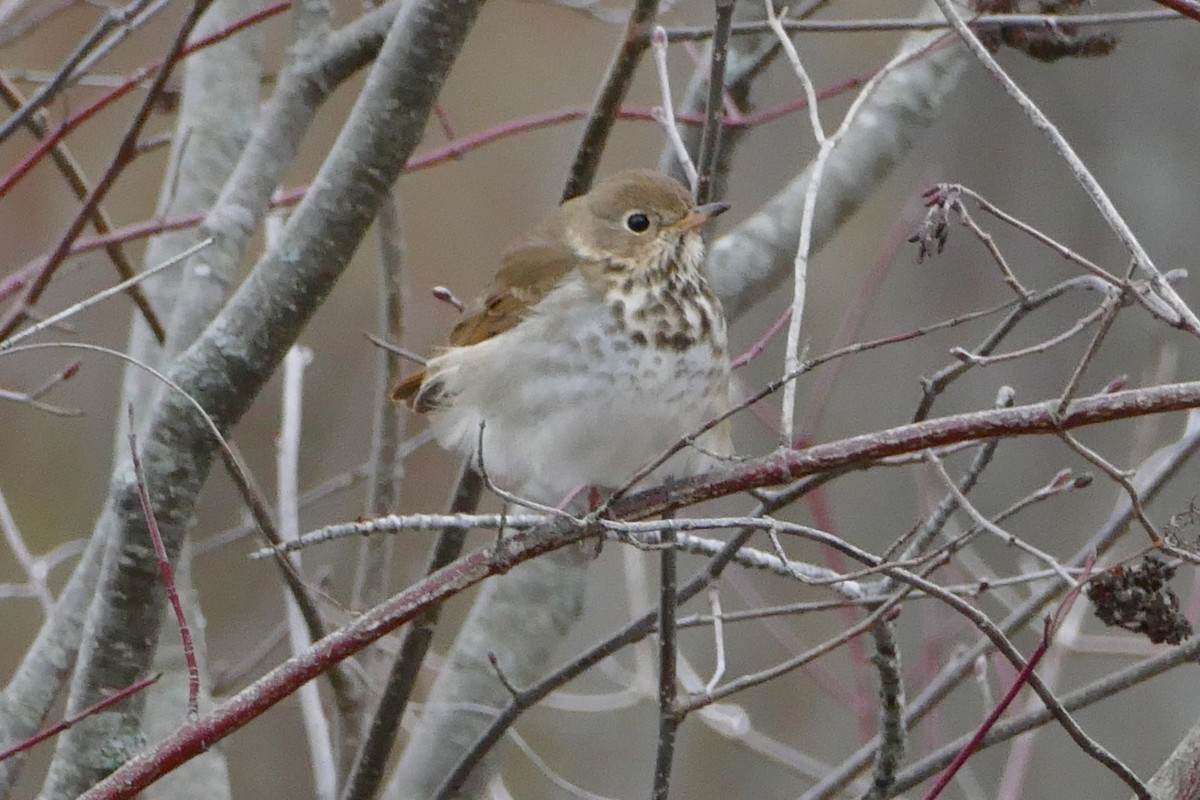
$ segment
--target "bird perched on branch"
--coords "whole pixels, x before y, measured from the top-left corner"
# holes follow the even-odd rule
[[[650,170],[626,170],[599,183],[589,193],[564,202],[554,214],[507,250],[490,291],[450,333],[449,346],[430,360],[424,370],[397,383],[391,397],[429,415],[434,436],[445,448],[476,458],[482,442],[482,466],[497,484],[526,498],[553,505],[579,487],[618,488],[663,451],[730,408],[730,374],[725,321],[719,300],[710,290],[702,270],[704,246],[699,229],[728,207],[720,202],[696,206],[682,184]],[[728,423],[721,423],[652,472],[650,480],[698,474],[732,452]]]

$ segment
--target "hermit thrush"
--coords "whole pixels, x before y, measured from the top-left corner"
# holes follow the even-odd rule
[[[568,201],[536,229],[509,248],[489,294],[451,331],[450,346],[429,361],[424,371],[397,383],[391,395],[430,415],[433,432],[444,447],[474,457],[481,442],[483,467],[498,485],[540,502],[554,503],[581,486],[616,488],[664,450],[729,408],[730,376],[725,323],[721,306],[702,273],[703,243],[698,229],[728,207],[718,202],[695,207],[683,185],[649,170],[627,170],[606,179],[587,194]],[[704,471],[732,450],[728,426],[722,423],[653,472],[653,478],[682,477]]]

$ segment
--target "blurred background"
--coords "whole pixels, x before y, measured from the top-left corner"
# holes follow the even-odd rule
[[[1005,301],[1011,296],[982,247],[955,224],[945,254],[917,265],[914,245],[895,244],[920,221],[920,193],[934,181],[961,182],[1114,272],[1124,273],[1127,257],[1065,167],[995,82],[972,63],[940,118],[865,206],[817,256],[809,280],[803,337],[811,356],[828,350],[848,309],[863,310],[863,291],[875,291],[859,338],[886,336]],[[1193,267],[1200,193],[1197,25],[1191,20],[1113,28],[1121,43],[1108,57],[1044,64],[1007,49],[1000,60],[1072,142],[1162,270]],[[443,341],[457,313],[429,293],[438,284],[467,299],[482,291],[506,242],[550,211],[557,202],[582,126],[574,122],[510,137],[400,180],[396,187],[405,236],[408,296],[404,346],[423,354]],[[46,351],[0,357],[0,388],[29,390],[78,357],[82,370],[47,399],[85,413],[69,420],[0,400],[0,489],[31,548],[38,554],[89,534],[108,487],[121,369],[112,357]],[[731,699],[748,713],[760,744],[728,740],[693,718],[682,729],[674,787],[678,797],[793,798],[808,786],[789,750],[835,764],[873,733],[873,675],[852,648],[837,651],[812,667]],[[485,8],[440,100],[455,135],[468,135],[525,115],[590,103],[622,27],[549,3],[495,0]],[[378,303],[377,238],[373,234],[301,340],[315,355],[307,373],[301,476],[308,488],[358,469],[369,457],[375,358],[365,333],[375,327]],[[198,509],[195,570],[212,664],[229,665],[278,629],[285,612],[272,565],[246,559],[251,537],[205,546],[243,522],[241,506],[221,470],[215,470]],[[601,714],[539,707],[516,728],[554,772],[602,797],[644,797],[653,757],[656,709],[652,699]],[[921,395],[918,379],[947,363],[951,346],[972,347],[994,324],[987,320],[847,360],[811,433],[819,442],[907,423]],[[1079,714],[1085,728],[1144,777],[1158,767],[1200,711],[1190,672],[1178,671]],[[926,467],[851,475],[827,487],[823,523],[862,547],[879,550],[922,518],[943,491]],[[309,795],[298,703],[292,697],[226,742],[236,797],[282,798]],[[1132,385],[1194,378],[1198,362],[1194,340],[1136,310],[1122,314],[1082,387],[1089,394],[1123,373]],[[727,229],[777,191],[817,152],[806,116],[794,113],[746,133],[729,183]],[[0,201],[1,276],[51,249],[78,205],[47,162]],[[1014,386],[1019,404],[1057,395],[1082,351],[1087,335],[1055,351],[973,372],[938,402],[935,415],[989,407],[1001,385]],[[1026,782],[1026,797],[1124,798],[1128,791],[1054,728],[1041,733]],[[844,628],[853,617],[830,612],[729,627],[730,673],[764,669]],[[1090,489],[1035,507],[1012,524],[1029,541],[1064,557],[1078,548],[1112,509],[1120,490],[1100,479]],[[1040,440],[1004,446],[974,497],[979,508],[994,513],[1066,467],[1087,468],[1058,442]],[[818,88],[872,70],[890,58],[901,33],[803,33],[794,38]],[[629,554],[608,546],[593,567],[585,617],[562,650],[565,656],[617,627],[630,616]],[[103,10],[83,2],[0,50],[0,70],[54,71]],[[916,689],[953,647],[973,638],[965,621],[915,603],[900,620],[906,675]],[[124,174],[104,205],[119,225],[152,219],[169,149],[146,153]],[[455,473],[455,459],[429,445],[407,460],[401,512],[441,512]],[[280,390],[276,380],[233,433],[261,484],[273,487]],[[1084,432],[1082,439],[1125,467],[1179,433],[1181,416]],[[1027,287],[1042,288],[1076,274],[1072,265],[978,213]],[[69,147],[93,178],[107,165],[137,99],[130,96],[70,136]],[[909,750],[919,753],[976,725],[989,707],[978,692],[962,689],[914,732]],[[286,186],[306,184],[331,146],[361,83],[354,79],[323,107]],[[766,575],[734,571],[721,584],[725,609],[830,597]],[[619,122],[600,171],[657,164],[664,137],[653,122]],[[72,260],[39,308],[47,314],[114,282],[112,268],[100,253]],[[170,8],[101,64],[105,76],[121,77],[160,55],[182,12]],[[131,305],[120,296],[71,320],[73,330],[50,336],[125,348]],[[10,599],[0,604],[0,675],[9,675],[42,620],[35,601]],[[304,566],[334,598],[348,598],[357,546],[335,543],[307,551]],[[1064,298],[1024,324],[1005,349],[1032,344],[1070,326],[1095,298]],[[513,752],[503,774],[516,798],[570,797],[523,754]],[[355,518],[364,511],[363,485],[356,484],[304,509],[303,529]],[[787,286],[736,321],[734,353],[755,342],[791,299]],[[1111,651],[1069,657],[1059,686],[1072,687],[1124,665],[1130,658]],[[755,86],[754,106],[765,108],[800,96],[800,84],[779,60]],[[837,0],[819,18],[908,16],[917,3]],[[1183,509],[1197,496],[1197,468],[1191,465],[1150,509],[1158,522]],[[393,586],[411,583],[425,563],[425,533],[400,539]],[[739,453],[756,456],[776,446],[775,434],[745,412],[735,433]],[[992,797],[1009,749],[999,746],[970,760],[983,797]],[[780,374],[783,348],[777,342],[738,376],[750,391]],[[710,22],[709,4],[681,0],[662,19],[667,26]],[[681,640],[700,672],[712,670],[711,634],[695,628]],[[571,693],[614,692],[622,674],[601,669],[567,687]],[[647,107],[659,102],[649,58],[640,70],[629,104]],[[267,23],[271,70],[279,68],[288,27],[285,15]],[[79,86],[48,111],[55,122],[104,90]],[[451,602],[434,649],[443,653],[470,597]],[[0,164],[10,170],[32,147],[23,133],[0,146]],[[681,92],[694,64],[683,47],[672,47],[673,78]],[[44,746],[26,767],[25,797],[34,794],[50,748]],[[982,546],[998,572],[1011,572],[1021,560],[999,545]],[[836,125],[853,96],[846,94],[821,106],[827,128]],[[0,583],[24,579],[8,555],[0,556]],[[1097,3],[1092,11],[1150,9],[1152,2]],[[1176,580],[1187,609],[1195,596],[1190,569]],[[447,133],[431,122],[422,152],[445,143]],[[818,549],[797,543],[792,558],[821,561]],[[749,501],[734,497],[712,511],[745,512]],[[1012,672],[1000,665],[990,678],[1001,693]],[[1200,300],[1194,280],[1178,287],[1194,308]],[[357,2],[340,3],[339,22],[360,13]],[[649,576],[653,592],[656,561],[634,552]],[[173,119],[160,112],[151,127],[167,134]],[[55,587],[68,575],[70,561],[52,574]],[[812,510],[798,506],[790,516],[810,522]],[[680,568],[688,574],[703,562],[687,557]],[[801,410],[813,383],[800,382]],[[1125,555],[1145,544],[1132,533]],[[143,243],[127,246],[136,264]],[[281,644],[265,663],[286,657]]]

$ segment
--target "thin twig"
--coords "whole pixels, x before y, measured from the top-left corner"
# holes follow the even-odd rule
[[[1111,319],[1112,313],[1118,305],[1107,297],[1100,306],[1079,318],[1069,327],[1062,332],[1028,347],[995,355],[977,355],[959,347],[952,348],[951,352],[954,357],[976,366],[988,366],[1003,362],[1017,360],[1026,356],[1043,353],[1058,345],[1068,341],[1099,320],[1102,324],[1105,319]]]
[[[955,487],[957,493],[948,493],[939,503],[932,513],[927,516],[923,523],[912,531],[911,539],[901,552],[900,558],[905,559],[916,557],[926,551],[934,537],[944,530],[945,526],[959,505],[959,497],[964,497],[972,491],[991,462],[1000,443],[1000,439],[991,439],[981,443],[970,465]],[[1015,396],[1014,392],[1002,389],[998,394],[994,406],[998,408],[1007,408],[1012,406]],[[905,540],[901,539],[888,548],[883,554],[885,558],[891,558],[891,553],[903,545]],[[885,582],[885,589],[892,588]]]
[[[610,65],[603,86],[594,102],[562,195],[564,201],[587,191],[593,182],[601,156],[616,118],[616,114],[630,88],[637,65],[649,43],[649,35],[657,13],[658,0],[636,0],[629,14],[624,36]]]
[[[42,401],[36,398],[32,392],[16,392],[0,388],[0,400],[20,403],[53,416],[68,418],[80,417],[85,414],[81,409],[71,408],[66,408]]]
[[[134,424],[134,412],[132,406],[128,409],[129,425],[129,443],[131,460],[136,479],[138,493],[146,523],[147,533],[151,541],[159,566],[165,591],[175,615],[182,642],[182,648],[188,674],[187,718],[194,721],[199,715],[200,674],[190,629],[177,592],[172,569],[162,538],[154,511],[138,450],[137,434]]]
[[[189,36],[212,0],[193,0],[192,6],[175,35],[150,88],[147,92],[116,148],[114,155],[101,177],[92,188],[62,235],[46,264],[25,288],[22,297],[0,322],[0,341],[11,336],[24,319],[28,309],[35,305],[57,270],[66,258],[72,243],[92,217],[120,174],[136,158],[137,143],[159,97],[178,60],[182,57]],[[57,140],[51,136],[43,141],[43,147],[53,146]]]
[[[393,661],[384,689],[368,723],[341,796],[342,800],[367,800],[376,794],[403,717],[438,624],[442,607],[439,602],[427,608],[406,626],[402,641]],[[424,573],[429,576],[445,568],[461,555],[469,528],[456,522],[445,522],[436,526],[441,530],[430,552]],[[465,461],[449,505],[451,517],[467,513],[475,508],[482,489],[482,482],[478,474]]]
[[[979,239],[993,259],[1000,271],[1002,279],[1021,300],[1027,299],[1030,293],[1019,280],[1005,259],[993,236],[981,228],[963,205],[960,203],[956,205],[960,216],[960,223],[966,227]]]
[[[1021,302],[978,344],[970,352],[975,356],[988,356],[1009,335],[1026,316],[1070,290],[1079,288],[1106,290],[1106,284],[1091,276],[1080,276],[1063,282],[1037,293]],[[973,367],[973,362],[956,358],[952,363],[928,377],[921,378],[922,398],[913,417],[914,422],[928,418],[937,398],[945,391],[947,387]],[[1006,303],[1002,308],[1010,306]]]
[[[1131,474],[1121,470],[1111,463],[1097,452],[1083,444],[1080,440],[1065,430],[1058,435],[1070,448],[1106,474],[1124,490],[1128,497],[1134,514],[1150,537],[1152,546],[1159,547],[1164,546],[1165,538],[1150,518],[1139,492],[1131,479]]]
[[[196,253],[206,248],[213,243],[212,237],[208,237],[159,264],[134,275],[128,279],[97,293],[54,314],[27,328],[8,337],[0,340],[0,353],[10,349],[21,341],[53,326],[72,316],[132,287],[164,270],[182,263]]]
[[[472,745],[435,793],[434,800],[446,800],[454,795],[483,756],[490,751],[523,711],[547,696],[551,692],[598,663],[625,645],[642,639],[654,630],[658,612],[654,610],[646,613],[626,625],[618,632],[594,645],[534,685],[524,690],[497,715],[491,724]],[[677,602],[682,604],[695,595],[719,576],[729,564],[731,559],[754,533],[748,529],[740,532],[721,546],[704,569],[678,590]]]
[[[899,53],[873,75],[862,88],[845,114],[837,130],[831,135],[826,134],[817,111],[815,90],[791,42],[784,32],[769,0],[764,0],[768,8],[768,17],[804,88],[809,102],[810,123],[820,148],[813,162],[805,190],[798,242],[793,265],[793,311],[789,324],[783,374],[792,374],[799,366],[799,345],[807,283],[808,260],[811,254],[813,223],[816,207],[816,200],[826,166],[832,153],[850,130],[858,114],[879,84],[897,68],[922,54],[926,48],[920,48],[916,51]],[[789,381],[784,387],[781,417],[781,445],[790,447],[794,438],[796,390],[795,381]]]
[[[0,492],[0,529],[15,559],[25,573],[28,584],[41,605],[44,614],[49,615],[53,609],[54,598],[46,582],[46,567],[40,560],[33,557],[13,516],[3,492]]]
[[[809,663],[868,631],[887,615],[906,595],[910,589],[906,588],[881,602],[876,600],[878,607],[873,608],[871,613],[859,622],[843,630],[837,635],[806,651],[764,670],[741,676],[728,682],[714,690],[691,695],[681,705],[680,712],[697,710],[746,689],[761,685]]]
[[[707,203],[712,198],[714,172],[723,138],[722,133],[725,80],[730,32],[735,5],[734,0],[716,0],[714,34],[710,47],[710,66],[708,78],[708,93],[705,111],[705,122],[702,131],[697,159],[697,182],[695,188],[696,203]]]
[[[1130,227],[1070,143],[1012,78],[1008,75],[962,18],[952,0],[935,0],[939,8],[980,63],[1018,104],[1035,127],[1048,138],[1054,150],[1064,159],[1072,173],[1109,226],[1125,246],[1139,268],[1152,283],[1153,296],[1145,298],[1148,308],[1167,323],[1200,337],[1200,320],[1176,292],[1157,268]]]
[[[708,591],[710,610],[710,619],[713,629],[715,660],[715,664],[711,678],[705,687],[705,691],[712,691],[715,686],[719,684],[723,677],[726,669],[726,651],[724,633],[724,621],[725,617],[722,611],[719,590],[714,586],[709,586]],[[677,618],[676,627],[684,627]]]
[[[1122,287],[1122,281],[1118,278],[1071,248],[1053,238],[1038,228],[1008,213],[977,192],[961,184],[943,184],[938,188],[941,193],[952,198],[956,193],[972,198],[984,211],[1048,247],[1064,259],[1078,264],[1097,278],[1113,287],[1118,288]]]
[[[1058,408],[1061,412],[1076,395],[1086,369],[1092,362],[1097,354],[1102,343],[1111,329],[1121,306],[1122,295],[1108,297],[1098,311],[1104,312],[1098,327],[1084,352],[1077,363],[1061,394]]]
[[[304,370],[312,359],[312,352],[306,348],[294,345],[285,356],[283,367],[280,432],[277,441],[277,501],[280,538],[284,541],[293,540],[299,536],[298,475],[301,435]],[[336,793],[337,773],[330,723],[322,707],[317,685],[311,682],[300,688],[299,697],[315,793],[320,800],[332,800]],[[294,596],[286,595],[289,644],[293,655],[302,652],[313,644]],[[288,555],[292,569],[298,572],[302,569],[301,553],[295,552]],[[276,227],[268,220],[268,241],[278,237],[271,230]]]
[[[1052,29],[1059,26],[1102,26],[1184,20],[1183,10],[1145,10],[1140,11],[1087,14],[1004,14],[982,15],[972,18],[968,23],[973,29],[990,30],[1001,28],[1017,28]],[[856,33],[872,31],[930,31],[946,29],[951,25],[943,18],[866,18],[837,20],[786,20],[783,25],[788,33]],[[669,27],[668,34],[672,41],[698,41],[710,38],[715,34],[712,26]],[[731,30],[733,35],[761,34],[771,30],[769,23],[764,22],[736,23]],[[1163,0],[1164,5],[1182,0]]]
[[[1078,711],[1184,664],[1193,664],[1200,653],[1200,636],[1186,644],[1168,650],[1129,667],[1104,677],[1062,696],[1060,700],[1063,708],[1070,712]],[[902,792],[910,789],[945,769],[955,756],[972,741],[973,733],[947,744],[913,764],[897,776],[895,791]],[[1052,712],[1043,706],[1021,713],[1012,715],[992,726],[973,746],[976,751],[1011,739],[1053,720]]]
[[[905,756],[907,745],[907,732],[903,722],[905,699],[900,653],[893,626],[887,617],[880,616],[870,630],[876,651],[869,660],[878,673],[879,725],[881,745],[877,752],[871,778],[871,788],[863,800],[879,800],[891,796],[890,788],[894,785],[896,773]],[[903,597],[911,587],[905,587],[899,594]]]
[[[0,763],[62,732],[84,718],[94,715],[152,685],[161,678],[161,673],[154,673],[100,700],[77,713],[46,729],[18,744],[0,753]]]
[[[662,528],[661,537],[665,547],[660,554],[660,588],[658,618],[659,671],[657,703],[658,707],[658,730],[651,800],[668,800],[671,774],[678,728],[685,714],[677,710],[677,632],[675,623],[678,599],[677,574],[677,552],[674,546],[674,529],[668,525]]]
[[[299,498],[300,509],[306,509],[323,500],[353,488],[368,478],[370,471],[370,462],[364,462],[351,469],[332,476],[302,493]],[[237,541],[257,532],[257,524],[252,516],[242,523],[206,537],[197,542],[195,546],[195,555],[202,555]],[[431,432],[427,429],[405,441],[400,450],[402,460],[433,440]]]
[[[800,602],[774,606],[761,607],[739,611],[721,611],[721,624],[758,620],[771,617],[801,615],[816,612],[836,610],[852,607],[866,607],[873,608],[882,600],[882,595],[872,589],[870,593],[856,598],[846,597],[821,601]],[[943,590],[966,597],[981,597],[1000,587],[1025,586],[1058,577],[1057,571],[1049,569],[974,582],[943,586]],[[712,615],[696,614],[677,620],[677,627],[681,629],[714,625],[718,622]],[[927,600],[931,598],[918,590],[913,590],[909,596],[909,600]],[[861,573],[880,572],[879,568],[869,568],[857,571]],[[1074,568],[1075,573],[1082,569]]]
[[[926,451],[926,458],[934,467],[939,477],[956,500],[958,506],[966,511],[978,527],[994,535],[1006,543],[1028,553],[1054,570],[1061,576],[1068,586],[1077,586],[1078,582],[1058,560],[1023,539],[1004,530],[981,513],[959,488],[946,471],[942,462],[934,452]]]
[[[372,517],[394,512],[400,504],[400,482],[405,431],[408,417],[406,409],[390,401],[390,389],[401,376],[400,356],[382,348],[376,355],[375,390],[372,400],[373,426],[369,483],[365,513]],[[382,336],[399,341],[404,335],[404,240],[399,206],[394,190],[386,193],[377,218],[379,257],[379,330]],[[361,730],[346,731],[339,753],[342,766],[339,772],[345,776],[341,797],[347,800],[371,796],[377,790],[396,730],[395,719],[376,708]],[[353,608],[367,608],[386,597],[395,547],[395,540],[367,537],[359,543],[352,598]],[[372,674],[380,674],[386,667],[386,655],[376,647],[364,665]],[[395,694],[390,681],[379,702],[390,702]],[[438,115],[448,136],[454,135],[442,112]],[[376,738],[370,745],[361,741],[364,736]],[[390,726],[386,731],[380,729],[381,723]]]
[[[14,113],[0,123],[0,143],[5,141],[37,111],[45,106],[68,82],[71,77],[99,46],[104,38],[114,29],[126,28],[150,4],[150,0],[134,0],[122,8],[109,10],[89,33],[82,39],[60,67],[52,80],[48,81]],[[159,0],[159,7],[166,4]]]
[[[1178,441],[1162,449],[1156,458],[1147,461],[1139,478],[1141,490],[1147,501],[1158,494],[1200,448],[1200,413],[1192,412]],[[973,672],[975,661],[992,650],[992,641],[981,639],[964,652],[951,658],[941,671],[908,706],[906,723],[910,728],[930,713],[944,696]],[[828,773],[811,789],[802,796],[802,800],[817,800],[832,796],[857,775],[871,759],[878,742],[872,740]],[[1077,565],[1105,553],[1125,530],[1133,513],[1129,508],[1118,508],[1110,518],[1069,561],[1068,565]],[[1038,612],[1061,593],[1063,583],[1057,578],[1039,589],[1000,623],[1000,630],[1010,632],[1027,625]],[[912,787],[898,778],[897,791]],[[940,766],[945,765],[957,750],[956,745]],[[1049,720],[1051,711],[1044,711],[1045,718]]]
[[[694,196],[697,195],[699,180],[697,170],[676,125],[667,61],[668,42],[664,29],[660,26],[656,26],[651,39],[651,47],[660,93],[661,104],[654,109],[655,120],[660,124],[687,178],[689,187]]]
[[[91,189],[84,175],[82,167],[62,144],[56,144],[50,152],[52,159],[78,200],[83,201]],[[131,285],[129,289],[130,298],[141,313],[150,331],[161,344],[165,339],[165,330],[140,286]],[[136,273],[119,242],[113,242],[104,247],[119,276],[124,279],[131,279]],[[26,101],[7,77],[0,73],[0,96],[14,111],[22,107]],[[91,220],[98,235],[103,236],[113,233],[113,224],[103,207],[97,206]],[[45,126],[37,114],[27,117],[26,125],[38,138],[45,137]]]

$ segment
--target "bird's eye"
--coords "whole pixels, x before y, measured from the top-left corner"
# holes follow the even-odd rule
[[[647,215],[640,212],[633,212],[626,217],[625,224],[628,229],[634,233],[642,233],[649,229],[651,223]]]

